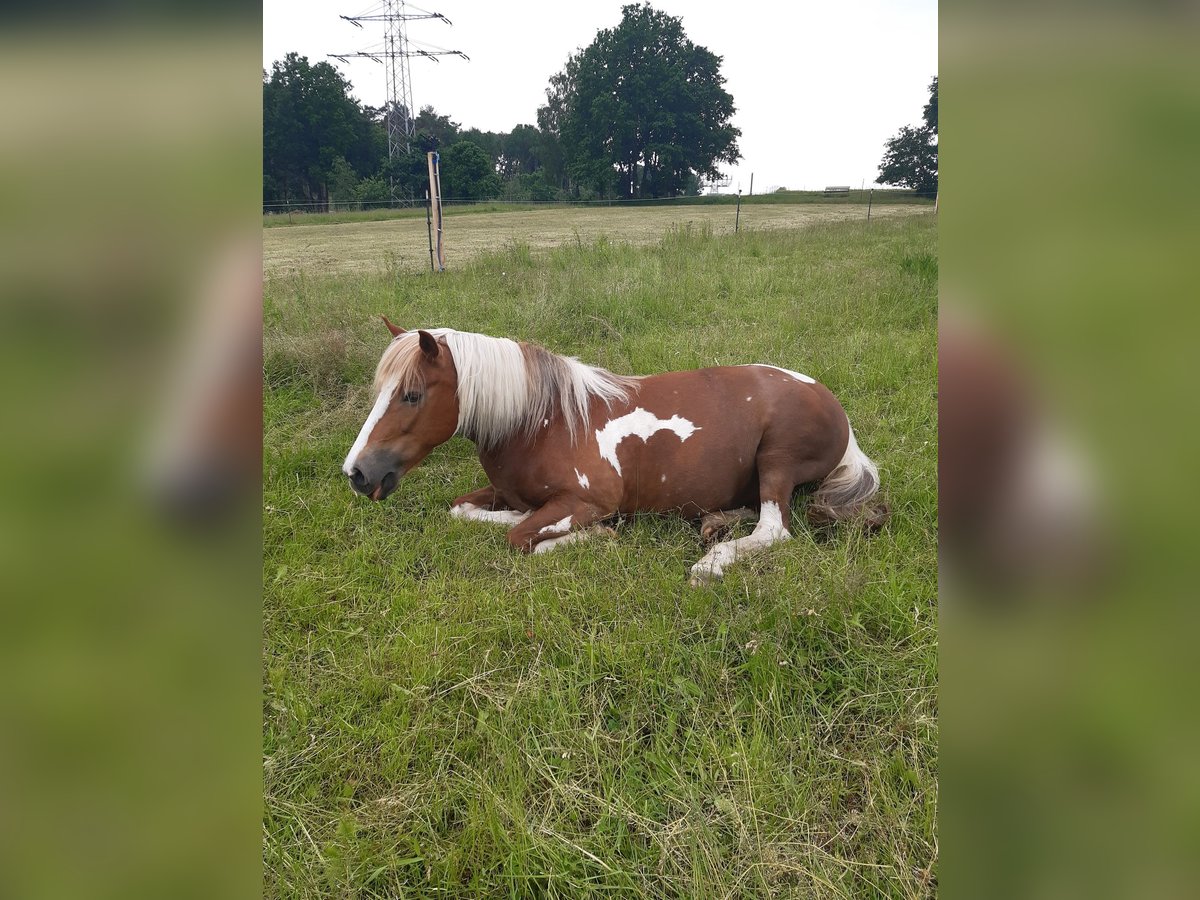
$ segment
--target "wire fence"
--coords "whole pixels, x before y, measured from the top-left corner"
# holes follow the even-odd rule
[[[935,200],[934,192],[886,188],[864,188],[847,190],[779,191],[755,195],[715,194],[661,198],[570,198],[544,200],[501,198],[443,198],[442,207],[474,207],[483,208],[506,207],[583,207],[640,205],[645,206],[728,205],[746,204],[757,205],[818,203],[880,205],[903,203],[922,203],[932,205]],[[381,201],[275,201],[262,203],[264,216],[388,211],[425,210],[425,198],[395,198]]]

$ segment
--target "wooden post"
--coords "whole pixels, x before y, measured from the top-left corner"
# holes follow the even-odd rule
[[[440,157],[436,150],[426,154],[430,181],[430,205],[433,231],[436,235],[435,254],[437,271],[445,271],[445,250],[443,240],[443,222],[440,191]]]
[[[431,271],[436,271],[434,264],[434,254],[431,219],[431,193],[427,189],[426,195],[427,227],[431,268]]]
[[[753,196],[753,189],[754,173],[751,173],[750,179],[749,190],[748,195]]]
[[[867,215],[867,221],[870,222],[871,208],[873,197],[873,187],[869,194],[868,206]]]
[[[740,209],[741,191],[739,188],[738,193],[737,204],[735,216],[735,233],[737,233],[739,229],[740,219]]]

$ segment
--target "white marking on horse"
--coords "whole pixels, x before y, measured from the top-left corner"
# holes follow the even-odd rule
[[[470,503],[465,503],[451,508],[450,513],[451,517],[471,521],[477,521],[495,524],[512,525],[519,524],[530,516],[531,512],[518,513],[512,510],[487,510]]]
[[[815,383],[816,380],[804,374],[769,364],[746,364],[750,365],[772,369],[786,374],[800,382],[811,384]]]
[[[667,479],[666,473],[661,476],[661,482],[665,483]]]
[[[593,526],[589,528],[576,530],[562,536],[546,539],[536,545],[533,552],[538,555],[549,552],[560,546],[591,538],[598,534],[611,533],[609,529],[602,526]]]
[[[342,469],[347,476],[351,475],[357,457],[365,447],[375,426],[386,412],[398,386],[398,382],[394,378],[382,388],[368,417],[363,425],[357,438],[344,461]]]
[[[791,538],[790,533],[784,524],[779,505],[772,501],[764,501],[761,506],[759,520],[754,530],[749,536],[715,545],[705,556],[692,566],[691,571],[694,583],[723,577],[725,568],[748,553]]]
[[[557,522],[539,529],[538,534],[556,533],[561,534],[569,531],[572,517],[569,515]]]
[[[576,467],[575,472],[578,481],[581,487],[586,490],[590,488],[590,482],[588,476],[585,474],[581,474]]]
[[[607,422],[603,429],[595,431],[601,457],[609,462],[619,475],[623,473],[617,456],[617,448],[624,439],[631,436],[638,436],[645,442],[658,431],[668,430],[674,432],[682,442],[687,440],[695,431],[702,430],[690,421],[676,414],[669,419],[664,420],[638,406],[632,412]]]
[[[747,403],[748,402],[752,400],[752,396],[747,396],[746,399]]]

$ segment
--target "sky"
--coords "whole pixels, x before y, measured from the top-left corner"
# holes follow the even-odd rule
[[[653,0],[654,8],[681,18],[688,38],[723,58],[721,69],[737,109],[732,122],[741,129],[741,161],[721,168],[731,181],[721,192],[748,191],[763,193],[779,188],[818,189],[831,185],[869,186],[877,175],[885,141],[905,125],[919,122],[937,66],[937,0],[832,0],[738,4],[705,0]],[[409,22],[409,41],[430,48],[461,50],[471,58],[412,59],[413,107],[431,106],[465,128],[507,132],[519,124],[534,124],[551,76],[562,69],[569,55],[592,42],[597,30],[618,25],[624,0],[527,0],[505,3],[470,0],[421,0],[420,8],[445,14],[452,26],[436,20]],[[351,82],[353,95],[366,105],[383,106],[386,92],[383,66],[365,58],[344,63],[327,58],[330,53],[351,52],[382,42],[384,24],[367,22],[361,30],[337,17],[362,14],[382,5],[378,0],[263,0],[263,64],[265,69],[291,51],[336,65]]]

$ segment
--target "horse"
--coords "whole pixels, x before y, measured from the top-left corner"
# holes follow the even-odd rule
[[[889,515],[886,505],[871,503],[880,485],[877,467],[859,447],[843,407],[827,388],[805,374],[767,364],[726,366],[635,377],[618,375],[531,343],[444,328],[405,330],[381,317],[393,336],[375,368],[373,406],[342,466],[354,491],[380,502],[434,449],[458,433],[476,444],[488,485],[454,500],[449,513],[455,518],[510,526],[508,542],[519,551],[541,553],[612,530],[602,524],[620,513],[674,513],[700,522],[702,541],[712,543],[737,521],[758,520],[749,536],[716,542],[690,569],[693,586],[722,578],[728,565],[749,553],[790,539],[791,498],[797,487],[816,485],[806,515],[818,527],[859,517],[868,531],[880,528]]]

